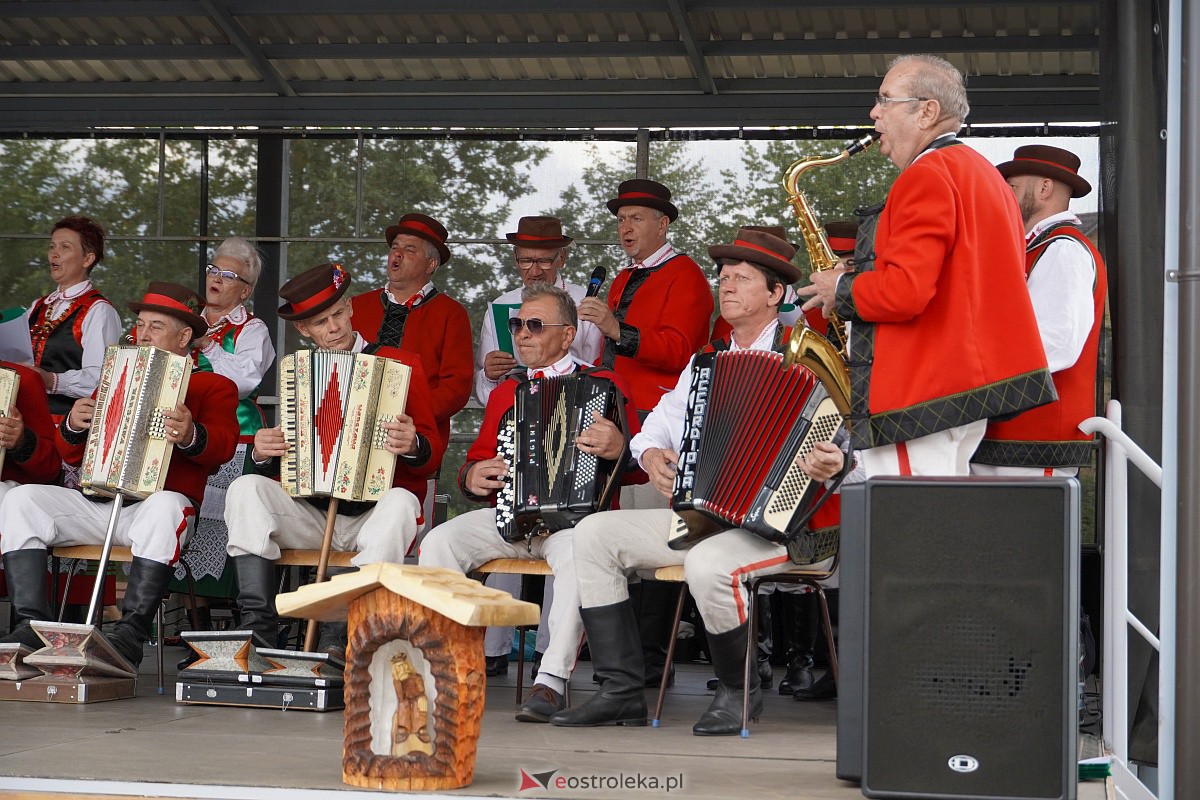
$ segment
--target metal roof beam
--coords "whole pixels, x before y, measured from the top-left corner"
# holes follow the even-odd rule
[[[715,94],[717,89],[689,20],[687,11],[682,0],[667,0],[667,5],[681,41],[685,48],[695,76],[705,94]]]
[[[200,0],[200,4],[231,41],[267,82],[274,86],[278,93],[285,96],[295,96],[295,92],[284,78],[263,54],[256,43],[217,0]]]

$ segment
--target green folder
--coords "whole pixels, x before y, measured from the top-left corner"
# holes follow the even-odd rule
[[[515,357],[515,351],[511,333],[508,326],[508,320],[519,311],[520,304],[505,304],[493,303],[491,307],[493,319],[495,324],[497,349]]]

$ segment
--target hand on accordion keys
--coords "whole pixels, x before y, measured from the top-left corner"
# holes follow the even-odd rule
[[[473,495],[479,497],[485,497],[497,491],[505,486],[509,470],[508,466],[502,458],[495,457],[477,462],[470,467],[465,477],[464,484],[467,490]]]
[[[14,406],[5,411],[5,415],[0,416],[0,449],[14,449],[21,441],[24,430],[23,419],[18,409]]]
[[[411,416],[401,412],[393,420],[383,423],[383,428],[386,433],[384,446],[387,451],[395,455],[413,455],[417,450],[416,428]]]
[[[164,412],[163,418],[167,441],[177,445],[185,445],[193,441],[194,431],[192,415],[189,409],[183,403],[178,403],[175,408]]]
[[[79,399],[74,403],[66,421],[70,430],[80,432],[89,430],[91,426],[96,403],[94,398],[89,397]]]
[[[796,460],[803,471],[813,479],[823,483],[838,474],[844,464],[844,455],[840,448],[831,442],[819,441],[814,444],[813,450],[806,454],[799,454]]]
[[[642,453],[641,462],[653,485],[662,494],[668,498],[673,497],[675,477],[678,470],[678,455],[677,451],[658,448],[650,448]]]
[[[252,457],[255,461],[261,463],[271,458],[283,457],[288,451],[289,447],[280,426],[270,428],[263,428],[255,433],[254,438]]]
[[[597,457],[609,460],[616,460],[624,450],[626,442],[625,434],[612,422],[604,417],[599,411],[593,410],[592,415],[593,421],[578,434],[576,441],[576,447],[581,451]]]

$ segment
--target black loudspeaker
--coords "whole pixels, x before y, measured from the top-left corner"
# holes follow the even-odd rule
[[[1079,490],[1075,479],[885,478],[842,489],[843,547],[841,650],[842,680],[839,686],[838,776],[861,781],[864,795],[885,798],[1076,798],[1078,640]]]

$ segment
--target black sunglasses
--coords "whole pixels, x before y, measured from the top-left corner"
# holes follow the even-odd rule
[[[569,326],[569,323],[546,323],[538,318],[532,318],[524,320],[518,317],[513,317],[508,320],[508,327],[511,333],[515,335],[525,326],[531,335],[539,335],[545,327],[562,327]]]

